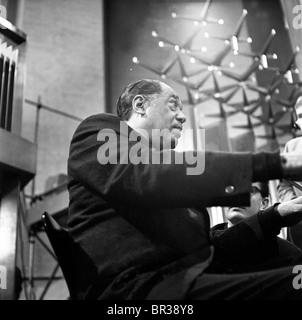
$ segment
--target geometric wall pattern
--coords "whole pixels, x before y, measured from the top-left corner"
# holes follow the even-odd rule
[[[295,64],[295,59],[301,50],[297,47],[291,56],[281,60],[286,62],[281,64],[277,55],[271,51],[271,46],[277,34],[274,29],[268,34],[266,40],[256,52],[251,51],[249,44],[254,40],[245,32],[244,24],[248,13],[244,8],[238,19],[235,28],[226,34],[228,19],[224,16],[212,17],[211,10],[214,0],[207,0],[202,6],[201,10],[189,16],[177,11],[171,12],[171,17],[179,22],[184,21],[192,25],[192,32],[184,39],[168,38],[154,30],[150,30],[150,35],[155,41],[154,50],[158,50],[156,44],[164,50],[169,50],[171,53],[165,63],[159,66],[147,64],[143,57],[134,56],[132,62],[152,72],[164,80],[168,79],[182,86],[186,93],[186,103],[190,105],[195,109],[201,109],[210,101],[218,106],[218,112],[207,113],[207,117],[215,117],[227,122],[233,116],[239,114],[244,115],[245,120],[238,123],[232,123],[233,128],[249,131],[255,139],[263,139],[279,143],[279,138],[285,135],[297,136],[293,126],[294,120],[293,106],[300,91],[302,84],[299,80],[299,72]],[[268,73],[266,84],[257,85],[255,71]],[[215,34],[209,33],[206,28],[210,25],[214,25]],[[264,128],[261,135],[256,128],[260,126]],[[241,64],[239,68],[234,61],[241,59]],[[215,42],[215,52],[210,48]],[[286,89],[287,95],[280,94]],[[219,42],[219,50],[216,50]],[[242,69],[242,60],[244,65]]]

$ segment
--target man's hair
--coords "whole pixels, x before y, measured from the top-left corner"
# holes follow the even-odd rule
[[[137,95],[144,95],[149,96],[155,94],[161,94],[162,90],[161,82],[157,80],[144,79],[138,81],[134,83],[129,84],[124,90],[119,98],[117,102],[117,114],[119,118],[126,121],[131,117],[132,109],[132,102],[133,98]]]
[[[263,199],[264,198],[269,197],[269,187],[268,183],[264,182],[258,182],[260,188],[260,192]]]

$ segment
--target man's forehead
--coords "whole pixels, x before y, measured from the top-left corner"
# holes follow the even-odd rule
[[[252,185],[252,187],[256,187],[260,189],[261,191],[261,184],[258,182],[253,182]]]
[[[253,182],[252,184],[252,188],[254,187],[258,189],[261,193],[261,194],[265,194],[270,191],[267,190],[268,187],[269,186],[264,183],[258,182]]]
[[[162,87],[164,94],[171,96],[179,100],[179,97],[176,91],[172,88],[164,83],[162,83]]]

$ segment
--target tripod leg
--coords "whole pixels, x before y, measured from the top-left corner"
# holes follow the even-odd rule
[[[55,278],[56,274],[59,269],[60,268],[58,262],[52,273],[42,293],[39,299],[39,300],[43,300],[48,290]]]
[[[35,236],[34,232],[30,232],[29,243],[29,300],[36,300],[36,297],[34,283],[34,258],[35,240]]]

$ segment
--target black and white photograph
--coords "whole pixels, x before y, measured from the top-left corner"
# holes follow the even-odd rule
[[[141,318],[171,315],[200,319],[202,314],[200,300],[302,300],[302,0],[0,0],[0,300],[100,300],[99,315],[105,319],[118,316]]]

